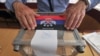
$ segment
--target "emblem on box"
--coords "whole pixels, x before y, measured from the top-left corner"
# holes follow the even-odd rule
[[[40,26],[41,25],[44,27],[52,27],[56,25],[56,21],[55,21],[51,18],[45,18],[45,20],[43,20],[40,22]]]

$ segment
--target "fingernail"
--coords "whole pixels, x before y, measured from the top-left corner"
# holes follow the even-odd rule
[[[31,28],[34,29],[34,27]]]
[[[34,26],[37,27],[37,25]]]
[[[74,28],[71,28],[72,31]]]

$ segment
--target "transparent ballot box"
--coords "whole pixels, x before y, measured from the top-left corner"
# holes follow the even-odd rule
[[[78,29],[74,29],[73,31],[57,30],[58,42],[57,52],[55,53],[57,53],[56,56],[75,56],[79,53],[84,53],[85,43],[86,45],[85,41],[81,39],[77,30]],[[31,48],[31,41],[36,31],[37,30],[29,30],[21,29],[18,34],[13,43],[14,49],[14,51],[19,52],[23,55],[21,56],[36,56],[34,52],[34,49]]]
[[[84,52],[85,42],[81,39],[77,30],[78,29],[75,29],[72,31],[65,30],[64,25],[66,17],[64,16],[62,15],[64,14],[58,13],[38,13],[41,15],[38,17],[36,17],[37,26],[35,30],[29,30],[21,29],[19,32],[19,33],[15,39],[13,43],[14,49],[15,51],[19,52],[24,56],[35,56],[34,49],[31,48],[31,41],[37,29],[38,30],[57,30],[57,34],[58,44],[57,53],[56,51],[57,55],[58,56],[70,56],[68,55],[74,56],[78,54],[78,53],[82,53]]]

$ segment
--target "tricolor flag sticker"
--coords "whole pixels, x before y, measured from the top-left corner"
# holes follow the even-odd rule
[[[36,21],[38,26],[37,25],[37,29],[60,29],[64,28],[65,19],[66,19],[64,16],[60,15],[43,15],[36,17]]]

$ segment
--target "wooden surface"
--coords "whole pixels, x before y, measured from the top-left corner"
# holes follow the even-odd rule
[[[13,48],[12,43],[17,34],[18,34],[19,30],[20,29],[8,28],[0,28],[0,47],[1,45],[0,52],[0,56],[23,56],[21,54],[13,51]],[[100,28],[100,24],[90,17],[88,16],[84,17],[86,18],[83,23],[82,23],[80,28],[78,29],[81,31],[80,34],[81,36],[85,34],[87,34],[86,30],[87,32],[88,30],[92,32],[96,31],[100,30],[99,26]],[[92,46],[89,46],[88,42],[85,48],[85,53],[81,54],[78,54],[78,56],[100,56],[90,47]],[[92,26],[89,25],[92,24]],[[69,52],[68,50],[67,52]],[[92,22],[92,23],[91,24],[91,22]],[[86,25],[86,23],[87,23],[87,24]],[[89,26],[90,26],[90,27],[89,28]],[[92,31],[92,30],[93,30],[94,31]],[[88,33],[89,33],[89,32],[88,31]],[[70,36],[70,35],[69,34],[69,36]]]
[[[22,56],[18,53],[13,51],[13,48],[12,43],[14,39],[15,38],[17,33],[18,33],[19,30],[17,29],[12,29],[4,28],[0,28],[0,43],[1,49],[0,56]]]

